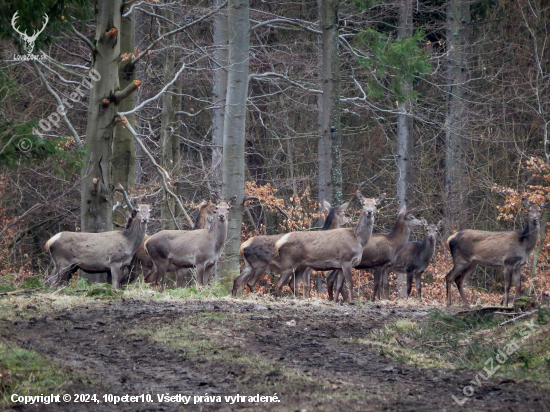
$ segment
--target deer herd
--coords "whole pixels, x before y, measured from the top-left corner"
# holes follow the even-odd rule
[[[401,209],[390,233],[372,233],[377,209],[386,196],[366,199],[358,190],[356,194],[362,210],[354,228],[341,228],[349,221],[345,215],[349,202],[335,208],[325,201],[322,206],[326,216],[324,228],[317,231],[297,231],[284,234],[255,236],[242,243],[240,250],[244,263],[239,276],[234,279],[232,296],[236,297],[239,289],[247,286],[252,292],[263,274],[272,269],[281,273],[275,292],[280,297],[283,287],[289,284],[294,293],[301,280],[305,299],[310,296],[311,270],[330,271],[326,281],[329,300],[338,300],[340,294],[344,300],[353,301],[355,296],[352,274],[352,268],[373,271],[374,285],[371,300],[389,298],[389,275],[391,271],[406,275],[406,295],[410,295],[414,278],[418,296],[421,300],[421,278],[434,254],[438,234],[443,222],[429,225],[425,219],[419,220],[414,216],[418,209]],[[199,206],[199,213],[193,230],[162,230],[151,236],[146,236],[149,206],[141,205],[126,216],[127,221],[124,230],[99,233],[60,232],[46,242],[46,249],[52,257],[54,269],[46,281],[51,285],[67,281],[78,268],[91,272],[110,271],[113,287],[119,288],[125,270],[129,272],[133,262],[138,262],[149,272],[143,277],[146,282],[162,285],[167,271],[177,272],[177,286],[182,286],[192,267],[196,269],[196,282],[199,289],[208,284],[210,276],[214,272],[227,236],[229,208],[236,202],[234,197],[228,201],[204,202]],[[521,294],[521,271],[538,240],[540,227],[539,219],[540,209],[538,205],[530,205],[528,217],[523,230],[494,232],[475,230],[460,230],[446,240],[455,264],[446,277],[447,306],[452,304],[452,282],[456,284],[463,302],[469,304],[463,288],[464,278],[479,265],[504,269],[504,303],[507,307],[512,279],[516,288],[516,296]],[[424,231],[423,241],[409,241],[411,229],[422,226]]]

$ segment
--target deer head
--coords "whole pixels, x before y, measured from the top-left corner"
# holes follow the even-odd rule
[[[18,18],[18,11],[13,15],[11,23],[14,29],[21,37],[23,41],[23,46],[27,54],[31,54],[33,51],[35,46],[35,42],[37,38],[44,30],[49,20],[47,14],[44,14],[44,22],[43,27],[39,30],[35,30],[32,36],[27,35],[26,31],[21,33],[20,28],[16,27],[16,22]]]

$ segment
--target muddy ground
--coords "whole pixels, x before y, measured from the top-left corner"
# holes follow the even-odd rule
[[[485,383],[464,406],[457,405],[450,395],[463,399],[462,390],[479,371],[454,372],[449,370],[424,369],[403,364],[381,354],[379,349],[359,342],[374,330],[402,318],[419,319],[428,313],[422,308],[394,308],[372,305],[362,307],[288,302],[253,302],[225,299],[215,300],[147,301],[127,300],[93,301],[80,307],[44,312],[30,306],[21,309],[32,316],[0,320],[0,337],[14,345],[39,352],[61,368],[73,371],[77,377],[68,392],[98,394],[130,395],[151,394],[155,401],[157,394],[208,395],[277,395],[281,403],[201,403],[193,406],[174,403],[95,404],[11,405],[12,410],[121,411],[229,410],[268,411],[446,411],[472,410],[481,411],[549,411],[550,393],[539,383],[526,381],[518,382],[496,378]]]

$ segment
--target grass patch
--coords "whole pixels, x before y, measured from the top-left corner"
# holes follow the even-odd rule
[[[10,343],[9,345],[3,341],[0,341],[0,404],[11,404],[11,394],[15,394],[26,396],[57,394],[72,386],[74,377],[71,373],[54,364],[36,352],[20,348]]]
[[[505,316],[491,313],[473,313],[465,315],[449,315],[437,310],[433,311],[427,318],[421,321],[400,320],[379,330],[373,331],[367,339],[359,340],[364,343],[377,347],[380,353],[390,356],[397,360],[423,367],[443,367],[453,369],[474,369],[483,370],[489,358],[495,360],[497,355],[509,347],[511,353],[495,376],[521,379],[526,378],[542,381],[550,381],[550,340],[546,339],[550,331],[550,311],[541,307],[538,311],[538,316],[527,319],[521,319],[504,326],[498,326],[509,318]]]

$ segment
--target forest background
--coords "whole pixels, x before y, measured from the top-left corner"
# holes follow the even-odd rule
[[[108,231],[123,223],[126,194],[134,204],[148,203],[153,211],[149,234],[164,228],[191,229],[195,205],[215,192],[227,199],[236,193],[239,205],[232,212],[229,236],[219,276],[228,281],[237,274],[239,241],[253,235],[308,229],[319,226],[318,201],[325,199],[336,205],[351,199],[357,189],[371,197],[386,192],[391,200],[377,215],[375,232],[390,231],[400,206],[417,207],[430,224],[445,218],[443,238],[461,227],[489,230],[519,229],[523,226],[522,199],[539,203],[550,198],[549,105],[548,2],[527,0],[371,1],[240,1],[94,1],[74,0],[20,1],[2,0],[0,8],[0,273],[22,279],[51,271],[51,261],[44,248],[45,241],[60,230]],[[532,264],[525,269],[527,287],[541,293],[549,291],[548,248],[544,229]],[[442,298],[443,277],[450,268],[450,256],[442,244],[428,274],[428,297]],[[470,281],[479,293],[501,291],[502,275],[490,269],[478,269]],[[25,44],[13,27],[28,34],[43,27],[45,13],[49,19],[32,52],[42,60],[21,62]],[[92,67],[102,76],[96,83],[88,81]],[[540,224],[546,228],[548,211],[544,208]],[[71,97],[79,87],[83,96],[74,102]]]

